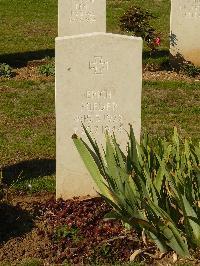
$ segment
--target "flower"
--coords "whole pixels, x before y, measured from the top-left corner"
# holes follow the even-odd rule
[[[161,41],[160,37],[158,37],[154,40],[154,44],[158,46],[160,45]]]

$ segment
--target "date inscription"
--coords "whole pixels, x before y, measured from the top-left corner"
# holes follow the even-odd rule
[[[180,9],[181,13],[184,17],[191,18],[200,18],[200,0],[192,0],[191,2],[191,0],[186,3],[180,6]]]
[[[124,120],[123,116],[120,112],[117,104],[114,100],[112,91],[109,89],[104,89],[102,90],[88,90],[84,92],[83,96],[83,100],[80,107],[80,113],[74,116],[74,130],[75,134],[81,135],[85,133],[82,128],[82,123],[85,125],[88,131],[93,133],[96,135],[104,134],[107,130],[110,134],[123,131],[123,124]]]

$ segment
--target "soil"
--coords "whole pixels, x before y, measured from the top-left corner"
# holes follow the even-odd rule
[[[102,199],[98,198],[81,201],[80,199],[69,200],[65,201],[61,200],[56,201],[53,194],[27,195],[15,195],[7,202],[0,203],[0,262],[16,265],[20,262],[32,258],[42,260],[42,265],[58,265],[66,262],[75,265],[95,265],[99,264],[104,265],[106,264],[113,265],[115,261],[121,263],[129,261],[131,255],[134,251],[146,248],[144,244],[134,231],[126,231],[119,221],[104,221],[104,215],[111,210]],[[172,265],[172,253],[159,260],[155,259],[142,253],[137,259],[145,263],[145,265]],[[153,256],[157,256],[158,252],[150,242],[148,246],[149,251]],[[198,254],[196,254],[194,260],[190,262],[193,265],[200,265],[200,261],[197,260]]]
[[[146,80],[154,80],[171,81],[177,81],[194,82],[200,82],[200,75],[195,77],[190,77],[181,73],[178,73],[174,71],[169,71],[163,70],[165,71],[144,71],[143,74],[143,79]]]
[[[51,81],[55,80],[53,76],[47,76],[40,74],[38,70],[40,66],[48,63],[52,63],[53,62],[48,62],[45,59],[41,60],[36,60],[28,62],[27,66],[14,69],[13,70],[13,75],[12,79],[17,80],[24,80],[43,81],[47,81],[47,80]],[[200,82],[200,75],[199,75],[195,77],[190,77],[182,73],[178,73],[174,71],[169,71],[165,70],[159,71],[151,71],[144,69],[143,72],[143,79],[146,80],[164,80],[177,81],[196,82]],[[2,79],[4,78],[0,78],[0,80]]]
[[[186,75],[172,71],[168,71],[162,70],[164,71],[144,71],[143,74],[143,79],[146,80],[171,80],[180,81],[180,80],[188,82],[199,82],[200,80],[200,76],[194,77],[196,78],[190,77],[189,77]],[[25,67],[17,69],[14,70],[16,74],[17,75],[13,78],[16,80],[36,80],[34,81],[41,80],[54,80],[54,77],[47,77],[38,73],[38,71],[37,67],[33,66],[27,66],[29,67]]]

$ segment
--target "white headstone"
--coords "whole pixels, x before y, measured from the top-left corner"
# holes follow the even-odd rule
[[[141,99],[142,77],[142,40],[139,38],[102,33],[94,33],[68,37],[58,37],[56,40],[56,115],[57,141],[56,145],[57,149],[57,197],[61,197],[65,199],[77,196],[92,196],[96,195],[93,182],[85,167],[82,162],[71,138],[73,132],[87,140],[81,126],[82,121],[101,146],[105,141],[105,131],[115,132],[118,141],[125,149],[127,138],[128,124],[132,123],[138,142],[140,138],[141,122]]]
[[[196,65],[200,65],[200,0],[171,0],[171,22],[170,45],[170,51],[174,61],[181,61],[181,59],[187,61],[191,62]]]
[[[85,33],[98,32],[106,32],[106,0],[58,0],[58,36],[65,36],[76,35]]]

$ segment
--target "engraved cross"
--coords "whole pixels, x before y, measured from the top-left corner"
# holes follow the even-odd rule
[[[89,9],[88,8],[88,6],[91,2],[93,5],[94,1],[95,0],[89,0],[91,1],[85,0],[78,0],[76,4],[76,10],[80,10],[81,11]]]
[[[97,74],[103,74],[104,71],[108,70],[108,61],[104,61],[102,56],[94,56],[94,61],[90,61],[89,64],[89,69],[91,69],[95,72],[92,73]]]
[[[87,10],[88,8],[87,3],[84,3],[83,1],[81,2],[76,4],[76,10],[83,11],[83,10]]]

